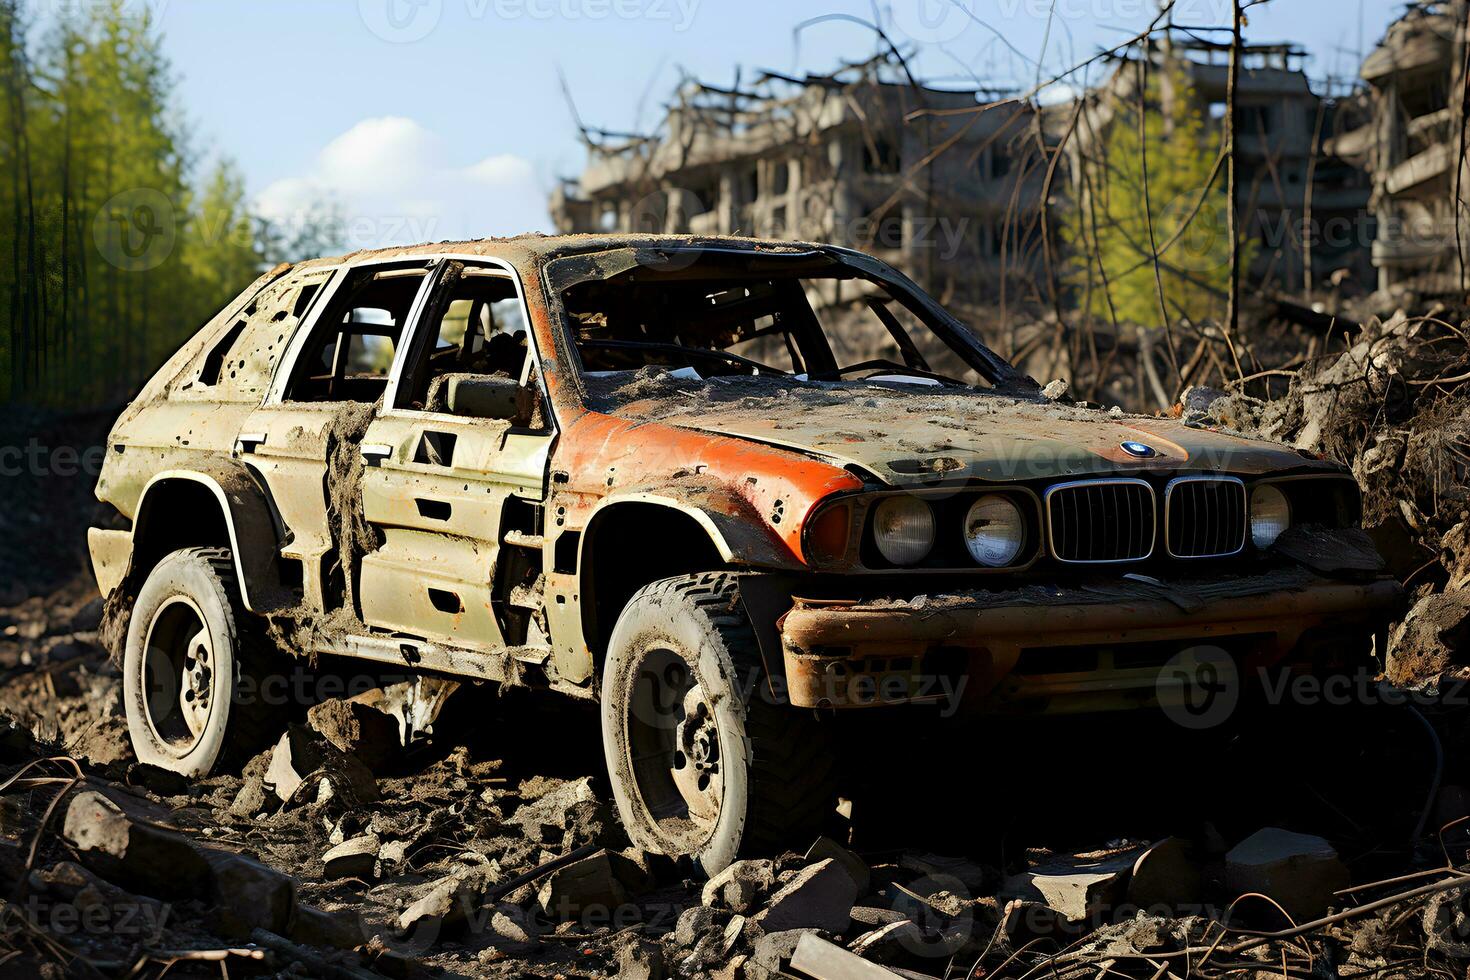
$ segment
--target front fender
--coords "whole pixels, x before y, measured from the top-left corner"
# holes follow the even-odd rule
[[[770,527],[747,499],[723,487],[710,485],[671,492],[669,487],[649,488],[632,488],[614,493],[602,499],[588,517],[588,528],[594,528],[600,514],[620,504],[635,503],[651,504],[667,508],[693,520],[704,530],[723,561],[730,565],[785,570],[804,569],[804,563]]]

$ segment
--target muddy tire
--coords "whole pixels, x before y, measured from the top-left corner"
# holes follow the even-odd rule
[[[244,761],[267,744],[273,731],[273,710],[257,696],[241,697],[241,677],[255,675],[273,652],[242,605],[230,550],[218,548],[189,548],[171,553],[158,563],[140,589],[130,621],[123,658],[124,704],[131,744],[138,761],[189,776],[200,777]]]
[[[831,733],[812,712],[773,702],[769,692],[755,635],[740,603],[735,575],[710,573],[663,580],[643,588],[629,601],[613,632],[603,672],[601,716],[605,753],[616,804],[630,839],[647,852],[690,857],[707,874],[714,874],[739,857],[774,854],[790,846],[805,849],[820,833],[836,802],[837,755]]]

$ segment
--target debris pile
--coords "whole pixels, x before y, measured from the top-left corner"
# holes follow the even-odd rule
[[[1178,410],[1186,418],[1292,444],[1303,452],[1318,453],[1349,463],[1363,490],[1363,522],[1389,563],[1389,571],[1412,590],[1412,608],[1390,638],[1386,678],[1401,686],[1433,686],[1446,677],[1470,678],[1470,452],[1470,333],[1470,321],[1446,311],[1411,318],[1401,311],[1386,320],[1372,320],[1353,336],[1346,352],[1316,359],[1292,374],[1289,393],[1263,402],[1242,393],[1195,388],[1186,393]]]

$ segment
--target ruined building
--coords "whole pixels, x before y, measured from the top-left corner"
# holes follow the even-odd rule
[[[880,59],[827,75],[792,78],[767,72],[753,83],[722,88],[689,80],[681,87],[655,135],[583,131],[591,160],[578,180],[566,182],[553,195],[551,210],[558,232],[619,231],[749,235],[828,241],[869,250],[904,270],[933,293],[950,301],[994,300],[1008,288],[1016,295],[1035,290],[1035,269],[1040,265],[1039,204],[1044,175],[1037,146],[1038,115],[1031,105],[994,92],[954,91],[909,84],[889,61]]]
[[[1237,162],[1236,206],[1242,239],[1254,242],[1254,258],[1245,280],[1258,289],[1291,294],[1307,290],[1331,277],[1349,275],[1364,283],[1372,278],[1362,227],[1370,192],[1368,177],[1358,166],[1323,149],[1345,122],[1337,93],[1314,91],[1301,65],[1306,52],[1292,44],[1245,45],[1240,57],[1234,114]],[[1183,97],[1195,100],[1195,108],[1206,119],[1210,153],[1219,150],[1227,104],[1230,46],[1189,38],[1160,38],[1148,47],[1148,71],[1164,81],[1163,98]],[[1067,143],[1073,194],[1085,201],[1084,160],[1093,165],[1092,181],[1107,178],[1101,145],[1120,107],[1136,104],[1141,73],[1137,56],[1118,59],[1104,82],[1086,94],[1075,138]],[[1167,65],[1182,69],[1185,92],[1176,92],[1168,82]],[[1222,168],[1217,187],[1226,183]]]
[[[1461,261],[1470,227],[1457,229],[1455,201],[1465,199],[1466,168],[1463,149],[1467,17],[1470,7],[1466,0],[1441,0],[1412,4],[1363,62],[1360,75],[1368,87],[1362,98],[1368,116],[1363,125],[1343,134],[1336,142],[1336,152],[1359,162],[1372,173],[1372,210],[1377,228],[1371,249],[1379,289],[1391,295],[1407,289],[1424,295],[1464,292]]]

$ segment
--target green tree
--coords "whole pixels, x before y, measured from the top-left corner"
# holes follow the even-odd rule
[[[1153,326],[1161,325],[1160,290],[1169,319],[1217,319],[1225,313],[1230,257],[1223,169],[1218,167],[1222,135],[1217,124],[1210,124],[1182,66],[1174,63],[1148,74],[1141,129],[1136,86],[1115,86],[1103,97],[1114,99],[1114,111],[1091,157],[1083,161],[1083,193],[1078,197],[1082,213],[1069,222],[1077,275],[1090,284],[1088,303],[1093,314]],[[1137,63],[1123,63],[1120,72],[1137,72]],[[1153,253],[1158,251],[1157,279]]]
[[[226,160],[200,178],[186,122],[175,104],[176,81],[146,7],[121,0],[65,6],[40,42],[33,41],[19,0],[0,0],[0,178],[0,400],[78,409],[125,398],[204,321],[259,273],[265,255],[239,174]]]
[[[232,162],[222,161],[216,165],[197,202],[191,209],[183,241],[186,270],[201,299],[194,305],[192,319],[203,320],[212,315],[215,309],[256,276],[264,262],[261,243],[256,238],[256,222],[248,209],[243,181]]]

